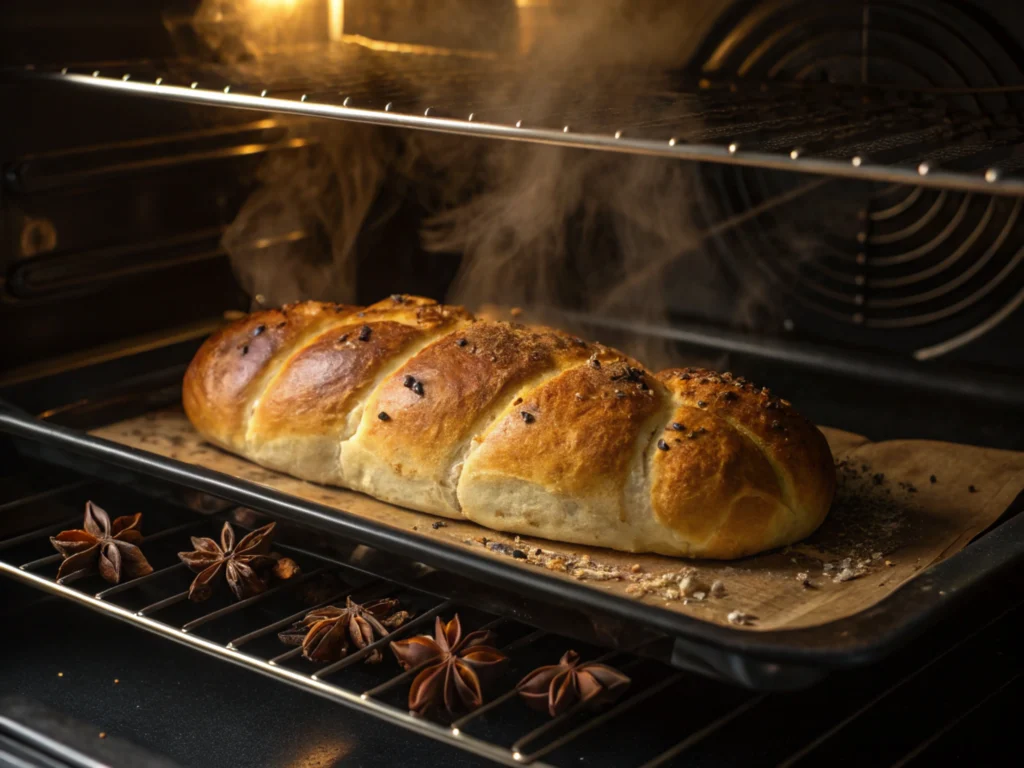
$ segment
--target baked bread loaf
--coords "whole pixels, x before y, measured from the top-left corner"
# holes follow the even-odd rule
[[[466,518],[493,529],[574,543],[677,556],[724,559],[741,557],[794,542],[816,530],[829,509],[837,482],[832,457],[823,435],[783,401],[737,377],[696,369],[670,369],[655,375],[615,350],[547,328],[478,320],[462,309],[411,296],[395,296],[366,308],[311,302],[256,312],[215,333],[199,350],[185,376],[182,401],[191,423],[210,442],[262,465],[306,480],[350,488],[401,506],[451,518]]]

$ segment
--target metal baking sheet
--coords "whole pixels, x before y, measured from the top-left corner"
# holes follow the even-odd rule
[[[637,599],[614,589],[599,588],[603,581],[577,580],[493,550],[469,537],[469,542],[427,535],[423,529],[451,534],[447,527],[432,529],[432,517],[395,509],[418,523],[385,522],[357,511],[341,510],[316,495],[335,490],[309,486],[316,491],[303,495],[283,491],[259,481],[230,474],[40,420],[17,412],[0,412],[0,429],[14,436],[205,492],[264,512],[404,556],[549,603],[566,604],[661,631],[683,643],[681,653],[703,648],[714,654],[739,655],[764,662],[818,666],[843,666],[868,662],[891,651],[950,610],[972,590],[1003,570],[1024,561],[1024,522],[1015,515],[966,547],[972,536],[962,531],[934,564],[922,563],[913,576],[890,594],[851,615],[818,625],[784,629],[731,626],[668,607],[661,600]],[[958,450],[998,454],[1011,461],[1000,487],[993,486],[985,502],[993,522],[1017,506],[1022,455],[953,445]],[[963,473],[978,471],[962,454],[956,465]],[[799,559],[807,554],[776,553],[768,557]],[[895,454],[905,454],[907,445],[888,444]],[[477,529],[490,539],[501,535]],[[541,548],[557,549],[559,545],[544,543]],[[847,442],[859,439],[842,432]],[[856,579],[837,586],[866,582]],[[918,469],[933,471],[933,464]],[[978,487],[970,495],[979,498]]]

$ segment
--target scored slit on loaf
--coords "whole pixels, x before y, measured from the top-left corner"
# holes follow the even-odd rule
[[[549,328],[475,319],[465,310],[413,296],[395,296],[366,308],[311,301],[253,313],[212,335],[195,355],[183,382],[183,404],[190,422],[209,442],[264,466],[310,481],[349,488],[401,506],[450,518],[465,518],[496,530],[627,551],[719,559],[737,558],[794,542],[814,532],[828,512],[837,484],[832,457],[822,433],[784,401],[740,378],[701,369],[670,369],[654,375],[620,352]]]

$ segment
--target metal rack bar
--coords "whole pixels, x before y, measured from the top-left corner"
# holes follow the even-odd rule
[[[53,488],[0,504],[0,513],[7,513],[17,508],[48,498],[60,495],[69,491],[79,489],[88,486],[95,481],[84,479]],[[12,542],[18,539],[10,539],[3,542],[3,547],[13,546]],[[75,518],[71,521],[73,522],[79,518]]]
[[[768,697],[763,695],[752,698],[741,704],[697,731],[691,734],[677,744],[643,765],[641,768],[654,768],[663,765],[698,743],[760,703]]]
[[[881,162],[882,152],[862,152],[849,143],[844,147],[834,141],[816,145],[818,152],[803,151],[796,143],[788,144],[784,133],[770,144],[780,149],[770,152],[747,146],[738,138],[752,128],[737,129],[726,121],[740,111],[757,108],[758,103],[736,105],[749,99],[722,100],[723,124],[689,142],[686,130],[663,136],[652,136],[643,119],[622,123],[618,129],[574,129],[572,117],[549,118],[554,125],[533,124],[527,118],[487,117],[464,107],[464,115],[440,117],[431,105],[412,99],[409,106],[393,97],[384,104],[368,106],[346,95],[343,87],[327,93],[313,93],[234,85],[225,82],[211,88],[198,80],[176,85],[158,76],[121,72],[74,73],[66,69],[37,76],[134,95],[216,106],[275,112],[468,136],[645,155],[832,176],[863,181],[877,181],[1009,195],[1024,195],[1024,177],[1012,175],[997,165],[969,171],[944,168],[941,162],[931,160],[927,148],[939,134],[921,128],[934,139],[921,146],[921,152],[903,151],[898,161]],[[787,104],[799,106],[804,98],[798,90],[782,89]],[[691,107],[684,117],[710,120],[709,110]],[[1009,148],[1024,146],[1024,131]],[[684,107],[693,98],[684,94],[676,97]],[[374,95],[391,94],[390,86],[381,86]],[[850,110],[850,124],[855,126],[859,113]],[[940,141],[936,146],[940,158],[946,145]],[[716,93],[700,93],[706,99],[719,98]],[[766,100],[765,107],[779,105]]]
[[[184,562],[180,561],[169,566],[154,571],[149,574],[112,586],[94,594],[93,597],[98,600],[106,599],[110,596],[136,587],[148,581],[157,579],[169,573],[187,568]]]
[[[67,529],[80,521],[80,515],[67,520],[53,524],[44,528],[34,530],[18,536],[3,540],[0,544],[0,551],[15,547],[21,544],[37,539],[41,536],[47,536]]]
[[[517,761],[526,764],[532,764],[538,759],[561,747],[580,736],[609,721],[673,685],[683,678],[683,674],[678,672],[672,674],[593,718],[531,753],[524,755],[514,746],[513,753]],[[578,710],[581,705],[578,705],[569,711]]]
[[[145,617],[152,613],[157,612],[172,605],[179,603],[187,599],[189,594],[189,590],[185,590],[169,597],[145,606],[137,611],[136,615],[140,617]]]
[[[189,632],[207,623],[246,608],[255,603],[280,593],[288,589],[292,589],[316,576],[323,574],[330,569],[321,567],[307,574],[300,574],[297,578],[292,579],[256,595],[240,600],[190,621],[181,627],[181,631]]]

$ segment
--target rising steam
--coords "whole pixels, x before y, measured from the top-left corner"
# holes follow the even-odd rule
[[[692,212],[701,189],[695,164],[610,153],[372,129],[343,123],[322,122],[293,126],[291,136],[304,138],[315,148],[277,155],[263,166],[260,188],[249,199],[223,241],[244,288],[270,304],[306,297],[352,300],[355,282],[355,244],[387,177],[400,173],[424,187],[434,207],[420,234],[425,250],[461,254],[461,266],[447,300],[471,306],[525,307],[528,316],[582,332],[567,312],[580,312],[661,324],[671,307],[697,312],[728,300],[711,289],[720,282],[719,268],[706,257]],[[574,113],[602,114],[611,99],[626,112],[639,84],[658,85],[663,73],[686,64],[721,4],[709,1],[681,5],[667,0],[639,4],[630,0],[519,0],[518,55],[505,53],[493,65],[509,74],[489,81],[468,99],[481,113],[518,111],[524,121],[556,121],[565,103],[572,103]],[[272,75],[273,51],[289,43],[308,43],[310,28],[294,1],[284,19],[272,24],[252,10],[272,0],[205,0],[197,17],[199,33],[219,57],[249,74]],[[435,0],[391,0],[392,14],[372,13],[373,33],[387,40],[408,40],[413,17],[416,41],[486,41],[495,31],[459,28],[496,17],[472,0],[446,0],[441,13]],[[665,348],[615,340],[654,367],[666,362]],[[307,82],[328,84],[331,74],[310,61]],[[509,0],[490,4],[508,11],[518,4]],[[358,12],[348,9],[345,28]]]

